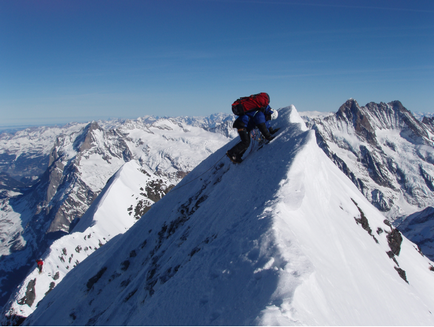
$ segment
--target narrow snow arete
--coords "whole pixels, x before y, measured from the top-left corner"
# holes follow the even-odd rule
[[[279,117],[272,125],[281,129],[274,140],[259,151],[252,151],[240,165],[233,165],[224,154],[239,140],[232,140],[201,163],[124,234],[113,239],[78,265],[58,286],[43,299],[36,310],[24,323],[30,325],[319,325],[434,325],[434,280],[433,263],[418,252],[415,245],[401,236],[365,198],[348,178],[337,168],[317,145],[314,131],[309,131],[293,106],[279,110]]]

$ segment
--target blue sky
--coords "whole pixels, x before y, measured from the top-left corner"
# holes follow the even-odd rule
[[[261,92],[269,92],[273,109],[294,104],[299,111],[336,111],[348,98],[355,98],[361,106],[371,102],[385,102],[400,100],[406,108],[414,112],[434,112],[434,0],[329,1],[325,0],[156,0],[152,1],[142,0],[1,0],[0,5],[0,125],[49,124],[115,118],[135,118],[146,115],[177,116],[207,115],[219,112],[231,113],[230,104],[239,97]]]

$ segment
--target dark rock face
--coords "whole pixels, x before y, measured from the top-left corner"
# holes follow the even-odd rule
[[[434,117],[425,117],[427,116],[423,117],[422,121],[423,125],[427,126],[428,127],[429,127],[431,132],[434,132]]]
[[[401,233],[396,229],[392,228],[391,232],[387,234],[387,237],[388,243],[392,253],[397,256],[400,254],[401,246],[403,239]]]
[[[78,152],[83,152],[92,148],[95,141],[94,134],[95,131],[99,131],[104,132],[96,122],[92,122],[86,126],[81,134],[75,140],[73,145],[74,149]]]
[[[401,133],[401,136],[410,138],[410,141],[416,142],[422,144],[430,144],[429,137],[427,132],[426,127],[423,123],[421,123],[413,116],[411,112],[404,107],[400,101],[394,101],[390,103],[395,113],[396,112],[400,120],[403,124],[403,129]]]
[[[384,162],[377,156],[375,152],[371,152],[366,146],[360,145],[360,160],[363,164],[367,170],[371,179],[375,181],[378,185],[383,186],[393,189],[395,189],[391,182],[388,178],[387,173],[387,169],[384,165]]]
[[[378,241],[373,234],[367,218],[363,211],[362,211],[356,202],[352,199],[353,202],[356,206],[360,213],[360,217],[356,217],[354,218],[357,224],[361,225],[364,230],[371,236],[372,236],[376,243],[378,243]]]
[[[343,122],[348,125],[353,127],[357,135],[372,145],[376,145],[377,142],[375,132],[366,114],[360,108],[355,100],[349,100],[344,104],[342,105],[336,114],[336,119]]]
[[[26,294],[23,298],[19,300],[19,304],[24,305],[22,304],[27,304],[28,306],[32,306],[35,299],[35,291],[36,279],[34,279],[30,281],[27,286]]]
[[[143,198],[138,201],[136,205],[131,207],[127,209],[130,215],[134,214],[135,219],[140,219],[151,207],[155,203],[162,199],[169,191],[176,186],[172,184],[168,185],[161,179],[157,179],[155,180],[149,180],[145,189],[141,188],[141,192],[140,194]],[[145,173],[145,171],[141,171]]]

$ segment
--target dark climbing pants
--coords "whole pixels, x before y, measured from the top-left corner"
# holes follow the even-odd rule
[[[241,141],[228,151],[230,154],[234,154],[239,158],[243,157],[242,156],[248,148],[250,144],[250,133],[245,129],[247,128],[241,128],[243,129],[238,129],[238,131]]]

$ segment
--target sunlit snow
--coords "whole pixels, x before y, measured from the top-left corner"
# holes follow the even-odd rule
[[[43,299],[36,310],[24,323],[30,325],[340,325],[434,325],[434,280],[433,263],[419,253],[414,244],[404,238],[397,253],[392,254],[388,239],[393,227],[384,222],[384,216],[366,200],[349,179],[331,162],[317,145],[314,132],[307,129],[294,107],[280,109],[278,119],[272,124],[281,129],[272,143],[261,146],[255,140],[240,165],[232,165],[224,153],[239,140],[233,140],[208,157],[124,234],[113,239],[78,265],[60,284]],[[101,202],[100,210],[113,221],[121,219],[117,210]],[[124,197],[122,193],[113,189],[107,196]]]

